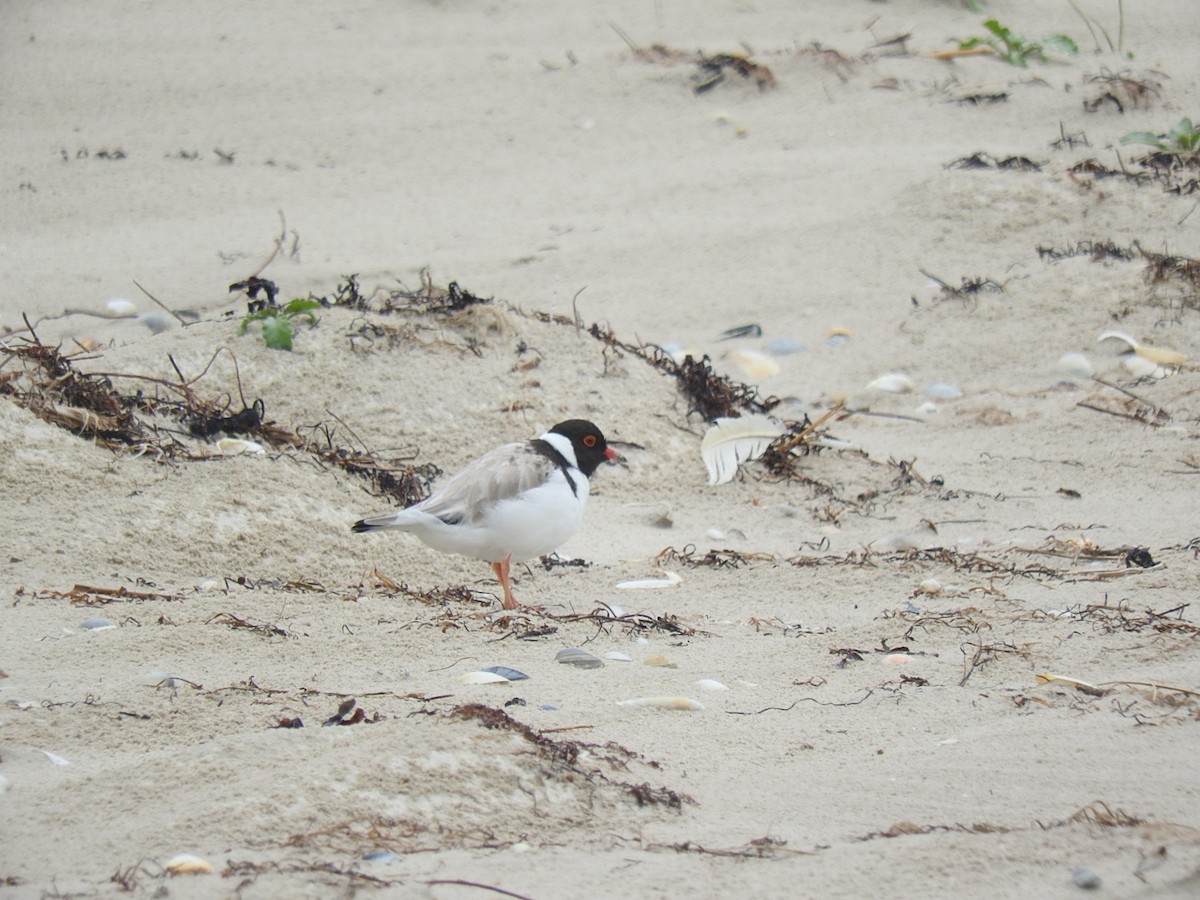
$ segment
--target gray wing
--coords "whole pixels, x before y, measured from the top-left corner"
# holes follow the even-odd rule
[[[450,524],[475,524],[481,521],[495,505],[522,492],[539,486],[549,480],[557,468],[552,461],[531,449],[527,443],[514,443],[499,447],[487,453],[453,476],[429,498],[413,507],[436,517]]]

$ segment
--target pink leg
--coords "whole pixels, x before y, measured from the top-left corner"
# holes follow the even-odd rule
[[[510,558],[507,558],[501,562],[492,563],[493,570],[502,588],[504,597],[503,602],[503,608],[510,610],[519,608],[519,605],[511,591],[509,575],[510,569]]]

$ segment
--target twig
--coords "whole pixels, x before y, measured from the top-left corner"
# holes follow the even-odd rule
[[[170,314],[177,319],[183,327],[187,327],[190,323],[173,310],[168,307],[156,297],[152,294],[134,278],[133,282],[137,288],[153,302],[166,312]]]
[[[456,885],[476,888],[497,893],[504,896],[515,898],[519,900],[533,900],[526,895],[516,893],[491,885],[459,879],[434,879],[422,882],[428,885]]]

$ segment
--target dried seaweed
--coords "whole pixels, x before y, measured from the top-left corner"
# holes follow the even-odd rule
[[[639,806],[663,806],[680,812],[684,804],[695,804],[692,798],[664,787],[652,787],[648,783],[634,784],[612,778],[595,769],[585,769],[580,760],[581,751],[586,750],[592,755],[601,750],[600,756],[610,760],[614,751],[622,754],[625,759],[641,759],[640,755],[614,744],[599,745],[573,741],[557,741],[513,718],[502,710],[482,704],[467,704],[454,707],[448,714],[448,718],[476,722],[489,729],[513,732],[526,740],[543,760],[565,771],[569,781],[571,776],[581,777],[588,782],[600,782],[621,789],[636,801]],[[657,768],[657,764],[650,762],[651,766]]]

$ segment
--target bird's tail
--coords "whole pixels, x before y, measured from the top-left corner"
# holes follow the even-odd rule
[[[395,514],[390,514],[360,520],[352,525],[352,531],[356,533],[361,533],[384,529],[391,527],[395,527],[400,524],[397,520]]]

